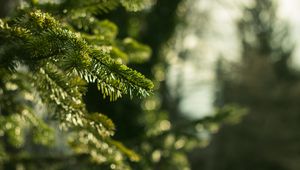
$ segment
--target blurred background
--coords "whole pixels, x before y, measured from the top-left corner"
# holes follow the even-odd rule
[[[195,126],[196,132],[203,142],[200,149],[194,149],[188,152],[188,161],[192,169],[200,170],[296,170],[300,169],[300,112],[299,98],[300,99],[299,73],[300,55],[299,41],[300,37],[300,19],[299,14],[300,2],[296,0],[177,0],[162,0],[157,2],[150,9],[142,14],[145,18],[138,16],[129,16],[129,28],[126,33],[151,46],[153,54],[146,67],[132,66],[149,76],[153,76],[155,81],[159,83],[159,92],[154,95],[153,99],[144,101],[144,109],[150,112],[156,110],[165,111],[170,119],[171,125],[184,121],[188,122],[199,119],[213,114],[215,109],[233,105],[248,109],[247,115],[242,117],[239,123],[217,127],[212,130],[213,135],[203,133],[200,126]],[[169,164],[166,160],[160,158],[158,162]],[[164,169],[162,165],[156,169]],[[150,122],[149,126],[154,126]]]
[[[299,123],[300,118],[299,111],[299,46],[299,12],[300,2],[293,0],[278,1],[266,0],[255,0],[243,1],[225,0],[215,1],[198,0],[194,1],[187,1],[186,9],[184,24],[180,23],[175,32],[174,45],[167,54],[170,64],[168,71],[168,81],[169,85],[181,99],[179,103],[181,114],[194,119],[211,113],[214,107],[222,107],[229,104],[235,104],[248,108],[248,113],[237,125],[222,126],[218,132],[210,138],[212,143],[206,148],[193,151],[190,155],[192,169],[215,170],[295,170],[300,168]]]
[[[104,112],[114,121],[117,127],[116,138],[137,151],[149,160],[142,160],[142,165],[131,165],[137,169],[162,169],[225,170],[300,170],[300,164],[300,57],[300,11],[300,1],[296,0],[158,0],[152,2],[152,6],[143,11],[135,13],[127,13],[124,9],[120,8],[110,13],[97,15],[99,19],[109,19],[118,25],[119,29],[118,38],[124,38],[130,36],[151,47],[152,55],[148,61],[141,63],[127,63],[131,67],[141,72],[155,82],[156,90],[152,96],[142,100],[125,98],[112,103],[101,97],[95,84],[90,84],[88,93],[85,98],[89,112]],[[247,114],[235,120],[233,124],[210,124],[208,128],[196,122],[207,116],[214,115],[215,111],[226,107],[247,109]],[[7,15],[16,1],[10,1],[0,0],[1,4],[0,11],[1,16]],[[184,133],[179,134],[176,127],[185,123]],[[145,140],[144,136],[151,136]]]

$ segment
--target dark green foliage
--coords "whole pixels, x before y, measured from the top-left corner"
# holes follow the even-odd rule
[[[152,82],[136,71],[122,64],[131,58],[139,60],[137,55],[141,55],[141,60],[148,58],[151,52],[149,48],[131,39],[116,40],[117,27],[108,20],[99,21],[91,15],[96,12],[107,12],[117,7],[122,2],[114,1],[94,1],[63,1],[59,3],[47,4],[34,1],[24,4],[25,8],[16,12],[14,17],[0,20],[0,63],[1,67],[0,74],[0,121],[2,125],[0,130],[1,142],[1,164],[6,168],[13,168],[15,163],[22,162],[35,159],[35,155],[26,148],[29,143],[25,141],[32,136],[33,145],[49,145],[57,143],[61,139],[54,139],[54,130],[49,120],[57,120],[61,129],[68,135],[69,146],[73,153],[79,155],[85,154],[90,156],[91,160],[99,164],[107,165],[114,169],[129,169],[125,159],[138,162],[139,156],[119,142],[112,139],[115,129],[113,122],[106,116],[99,113],[88,113],[82,97],[86,92],[87,83],[96,83],[104,97],[109,97],[112,102],[123,95],[127,94],[131,97],[149,95],[153,86]],[[81,17],[81,13],[86,13],[89,17]],[[22,154],[29,154],[29,157],[24,158]]]

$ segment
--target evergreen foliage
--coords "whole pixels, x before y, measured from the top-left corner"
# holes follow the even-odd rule
[[[128,38],[121,40],[116,39],[117,27],[109,20],[99,21],[92,15],[97,12],[107,12],[114,9],[121,4],[129,10],[139,10],[142,6],[143,2],[127,2],[94,0],[84,1],[67,1],[44,3],[36,1],[24,2],[19,10],[11,18],[4,18],[0,20],[0,82],[1,144],[1,163],[4,168],[14,168],[9,165],[12,161],[21,162],[42,155],[34,155],[27,149],[25,143],[32,140],[33,145],[51,145],[56,140],[54,130],[49,124],[50,120],[57,120],[59,126],[68,136],[68,143],[74,154],[80,155],[84,154],[89,155],[92,161],[99,164],[107,165],[113,169],[129,169],[125,160],[138,161],[139,156],[119,142],[112,139],[115,129],[113,122],[105,115],[98,113],[88,113],[83,99],[87,83],[96,83],[100,92],[106,97],[113,101],[127,94],[131,97],[136,96],[148,96],[154,84],[140,73],[124,65],[129,60],[141,61],[147,59],[151,52],[149,48],[132,39]]]

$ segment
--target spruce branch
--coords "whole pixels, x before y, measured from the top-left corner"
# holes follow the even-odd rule
[[[25,52],[25,55],[19,56],[19,60],[30,60],[30,62],[34,60],[41,65],[37,67],[43,66],[43,63],[52,62],[55,64],[61,69],[67,72],[72,72],[75,70],[83,78],[88,82],[93,82],[96,80],[100,84],[102,93],[106,96],[112,96],[111,99],[114,100],[124,94],[139,94],[143,96],[148,95],[148,93],[153,87],[152,82],[139,73],[131,69],[124,65],[120,64],[112,58],[110,52],[106,52],[103,50],[96,50],[98,48],[87,44],[87,42],[81,38],[80,34],[72,32],[62,27],[57,23],[54,20],[50,15],[44,14],[40,11],[30,12],[30,15],[25,17],[29,21],[15,24],[15,25],[24,27],[8,27],[2,30],[9,32],[15,39],[24,43],[22,48],[17,50]],[[37,28],[31,28],[31,25],[36,25]]]
[[[121,63],[129,59],[148,58],[151,52],[149,48],[131,39],[117,42],[116,36],[118,31],[117,26],[108,20],[99,21],[92,15],[96,13],[110,11],[125,3],[118,0],[89,0],[85,1],[73,0],[62,0],[55,4],[43,3],[35,0],[26,2],[33,8],[24,8],[16,13],[16,17],[0,20],[0,123],[4,125],[0,130],[0,136],[3,134],[7,136],[12,146],[19,147],[23,145],[26,133],[24,129],[30,129],[33,134],[33,141],[38,144],[47,145],[53,143],[53,130],[45,119],[51,118],[58,121],[65,133],[70,134],[70,145],[75,153],[90,155],[91,159],[97,163],[113,165],[118,169],[130,169],[125,160],[138,161],[139,157],[135,152],[127,148],[123,144],[111,139],[115,132],[115,125],[108,117],[100,113],[89,113],[82,98],[86,91],[87,83],[95,82],[104,97],[109,97],[111,101],[116,100],[124,95],[148,96],[153,87],[153,83],[138,72]],[[38,110],[34,107],[41,101],[46,110]],[[84,28],[77,27],[87,22],[88,27]],[[90,19],[84,19],[83,14]],[[42,9],[48,13],[35,9]],[[48,115],[42,115],[43,111]],[[63,14],[59,15],[62,10]]]

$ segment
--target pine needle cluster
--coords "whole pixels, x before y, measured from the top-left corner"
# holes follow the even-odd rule
[[[125,160],[138,161],[139,157],[136,153],[126,147],[121,143],[112,139],[115,129],[113,122],[106,116],[100,113],[88,113],[83,98],[88,83],[96,83],[104,98],[109,98],[112,102],[125,95],[132,97],[139,96],[149,96],[154,85],[140,73],[124,65],[131,61],[140,62],[149,58],[151,52],[150,48],[130,38],[122,40],[116,38],[118,29],[115,24],[107,20],[99,21],[93,14],[108,12],[121,5],[130,11],[140,10],[152,3],[148,0],[136,0],[132,1],[114,0],[66,0],[51,2],[46,2],[33,0],[23,2],[17,11],[9,18],[0,19],[0,139],[0,164],[14,160],[21,163],[23,159],[31,159],[31,155],[26,152],[24,157],[25,144],[30,141],[36,145],[52,145],[55,141],[55,130],[50,123],[55,121],[68,137],[68,143],[73,155],[89,155],[91,162],[106,165],[113,169],[130,169]]]

